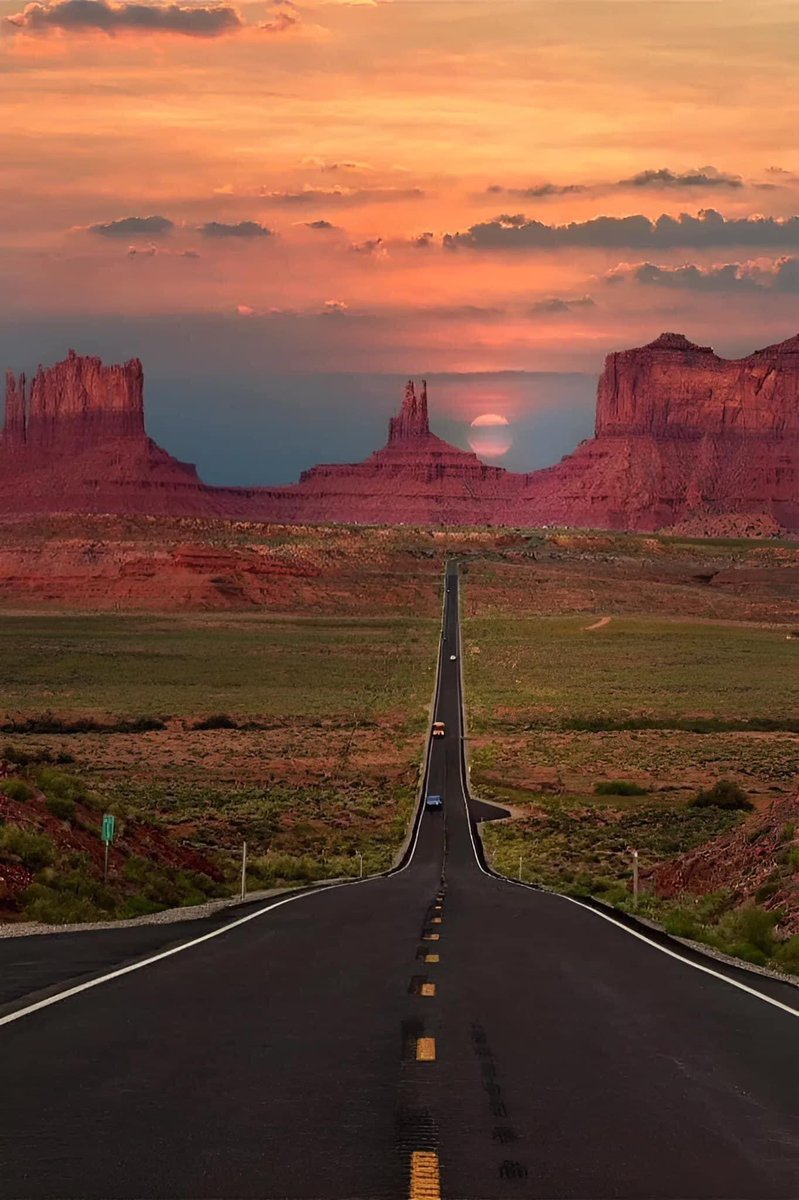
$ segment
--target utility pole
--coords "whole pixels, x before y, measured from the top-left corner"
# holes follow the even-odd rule
[[[639,853],[637,849],[632,850],[633,868],[633,892],[634,902],[637,904],[639,896]]]
[[[240,899],[243,900],[246,898],[246,880],[247,858],[247,843],[245,839],[242,846],[241,882],[240,883]]]

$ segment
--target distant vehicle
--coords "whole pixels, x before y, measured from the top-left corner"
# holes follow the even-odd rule
[[[443,800],[441,796],[437,794],[431,794],[427,796],[425,805],[426,809],[433,811],[439,811],[443,809]]]
[[[450,655],[450,661],[456,661],[456,656],[457,655],[454,654]]]
[[[446,727],[444,722],[440,721],[433,722],[432,731],[432,737],[444,737],[446,732]]]

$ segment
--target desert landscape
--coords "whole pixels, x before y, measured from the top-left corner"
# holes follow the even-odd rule
[[[0,512],[10,514],[84,512],[230,518],[291,524],[540,526],[544,524],[637,530],[766,535],[799,529],[799,509],[796,502],[799,455],[799,335],[738,360],[725,360],[681,334],[664,333],[645,346],[608,355],[597,388],[595,435],[554,466],[527,474],[508,472],[446,442],[430,431],[427,386],[408,383],[399,413],[390,420],[387,444],[361,463],[320,465],[303,472],[299,483],[285,487],[227,488],[203,485],[193,465],[179,462],[145,434],[143,366],[137,358],[113,367],[70,350],[67,359],[36,372],[31,382],[8,371],[4,430],[0,442]]]
[[[498,869],[544,887],[598,897],[755,963],[795,972],[799,913],[796,777],[799,729],[791,698],[799,644],[799,544],[788,539],[711,539],[631,533],[263,525],[210,519],[65,515],[8,519],[0,527],[2,737],[5,741],[0,903],[6,922],[105,920],[231,895],[236,886],[241,842],[249,843],[249,889],[282,887],[388,868],[402,843],[417,793],[435,669],[442,574],[447,560],[459,561],[464,582],[464,659],[472,789],[509,810],[510,819],[482,825],[487,852]],[[103,811],[117,815],[121,832],[106,885],[96,827]],[[639,851],[641,895],[632,896],[631,850]]]

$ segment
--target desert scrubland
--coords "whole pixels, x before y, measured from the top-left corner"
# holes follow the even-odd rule
[[[251,887],[289,884],[356,873],[387,867],[402,841],[416,792],[435,668],[442,572],[447,556],[457,555],[464,573],[464,648],[473,789],[509,807],[512,819],[483,827],[487,848],[499,869],[547,886],[631,907],[631,851],[639,851],[642,886],[636,910],[757,962],[796,968],[799,922],[796,784],[799,722],[793,699],[799,648],[799,544],[777,539],[735,541],[543,530],[437,530],[274,526],[189,519],[64,517],[0,526],[0,663],[4,781],[0,791],[0,902],[5,920],[62,921],[126,916],[233,892],[241,841],[249,842]],[[97,831],[103,810],[116,813],[120,829],[106,886]]]

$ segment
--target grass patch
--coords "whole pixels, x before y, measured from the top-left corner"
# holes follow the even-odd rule
[[[647,794],[647,789],[633,782],[626,780],[613,780],[611,781],[604,781],[597,783],[594,789],[595,794],[607,796],[642,796]]]

